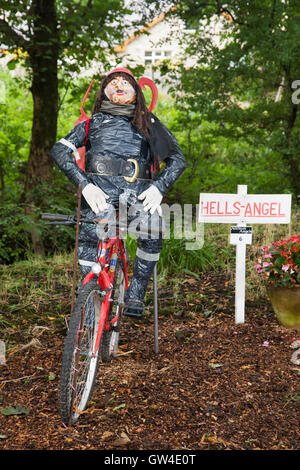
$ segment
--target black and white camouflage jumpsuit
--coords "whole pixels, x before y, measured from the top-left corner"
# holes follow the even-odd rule
[[[54,145],[51,151],[51,156],[61,170],[77,188],[80,183],[83,189],[87,184],[91,183],[101,188],[109,197],[106,202],[118,208],[119,196],[123,193],[130,196],[131,203],[137,201],[137,196],[143,192],[153,183],[164,196],[169,191],[186,167],[186,161],[173,134],[164,126],[173,144],[174,153],[166,158],[163,170],[151,182],[139,179],[132,183],[128,182],[121,176],[101,176],[89,173],[97,173],[97,157],[103,156],[126,160],[133,158],[137,160],[140,166],[146,167],[149,171],[152,163],[148,144],[144,137],[133,127],[129,117],[99,112],[90,119],[86,147],[85,171],[81,170],[72,154],[75,150],[84,146],[86,135],[86,121],[81,122],[73,128],[69,134]],[[158,238],[138,239],[138,246],[136,254],[132,279],[127,294],[127,299],[143,301],[149,280],[162,247],[162,236]],[[98,238],[94,227],[82,224],[80,230],[78,248],[78,257],[82,275],[85,276],[96,259]],[[82,196],[82,213],[89,217],[96,217]],[[151,217],[149,211],[147,216]]]

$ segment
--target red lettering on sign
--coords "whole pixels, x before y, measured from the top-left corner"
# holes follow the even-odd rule
[[[252,201],[242,204],[242,201],[232,200],[232,202],[221,199],[220,200],[206,201],[201,201],[201,216],[209,218],[210,217],[219,217],[220,219],[228,217],[232,217],[236,218],[243,217],[251,219],[268,218],[276,218],[287,217],[287,214],[281,212],[281,207],[282,203],[274,201]]]
[[[208,202],[204,207],[204,204],[202,200],[201,203],[201,213],[202,215],[205,209],[206,213],[208,212],[209,204]]]
[[[247,203],[244,215],[246,218],[246,216],[250,216],[250,217],[252,216],[252,212],[251,205],[250,203]]]
[[[260,216],[261,214],[261,203],[259,202],[258,204],[254,202],[254,209],[253,207],[254,216]]]
[[[210,204],[210,208],[209,213],[212,215],[217,215],[215,214],[217,213],[212,211],[215,210],[215,207],[212,206],[216,204],[216,201],[211,201]]]
[[[225,215],[232,215],[232,212],[230,212],[226,209],[228,209],[228,201],[226,201],[225,204]]]
[[[281,203],[277,204],[279,205],[278,212],[278,216],[280,217],[281,216],[285,217],[287,215],[280,212],[281,210]]]
[[[272,216],[276,216],[277,214],[276,209],[277,203],[274,202],[270,204],[270,215]]]
[[[238,201],[236,201],[233,205],[233,207],[237,210],[233,212],[234,215],[238,215],[240,212],[240,208],[236,207],[238,205],[240,206],[241,203]]]
[[[217,215],[224,215],[224,212],[221,212],[220,209],[220,202],[218,202],[217,205]]]
[[[262,215],[266,216],[269,215],[269,204],[266,202],[262,204]],[[267,206],[267,208],[265,211],[264,207]]]

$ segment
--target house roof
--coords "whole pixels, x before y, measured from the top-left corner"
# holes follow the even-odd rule
[[[148,24],[135,34],[125,40],[121,45],[115,46],[114,50],[118,53],[123,52],[125,52],[129,43],[130,43],[139,36],[153,27],[164,19],[166,15],[166,11],[162,13],[156,18],[152,21],[148,23]]]
[[[176,5],[166,12],[161,13],[159,16],[152,21],[148,23],[148,24],[135,34],[126,39],[121,45],[115,46],[114,51],[118,53],[125,52],[127,48],[128,44],[129,44],[142,34],[150,29],[154,26],[162,21],[165,17],[168,12],[173,10],[177,8]],[[220,11],[222,15],[223,16],[232,22],[233,20],[232,16],[224,10],[222,7]]]

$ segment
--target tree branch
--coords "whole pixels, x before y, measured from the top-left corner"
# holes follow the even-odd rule
[[[218,12],[222,14],[229,15],[231,19],[231,21],[232,21],[236,24],[241,25],[245,25],[245,23],[243,23],[237,20],[233,15],[228,9],[221,6],[218,11]]]
[[[81,0],[79,0],[77,4],[71,6],[67,14],[66,15],[65,19],[62,23],[58,29],[59,34],[66,25],[68,23],[69,17],[74,11],[76,7],[79,8],[83,5],[81,5]],[[67,47],[73,39],[76,31],[76,27],[75,29],[70,29],[69,37],[67,38],[65,42],[64,40],[63,47]],[[92,0],[89,0],[85,8],[84,12],[81,16],[81,18],[85,18],[87,15],[87,11],[92,9],[93,8],[93,4]]]
[[[23,47],[24,50],[26,50],[29,44],[24,37],[23,37],[19,34],[8,24],[6,20],[2,19],[0,19],[0,38],[1,36],[3,42],[10,46]]]

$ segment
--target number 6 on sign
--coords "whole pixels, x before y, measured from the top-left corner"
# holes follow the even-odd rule
[[[244,227],[237,226],[233,226],[231,227],[230,238],[230,244],[235,244],[240,243],[251,244],[252,242],[252,227],[248,226]]]

